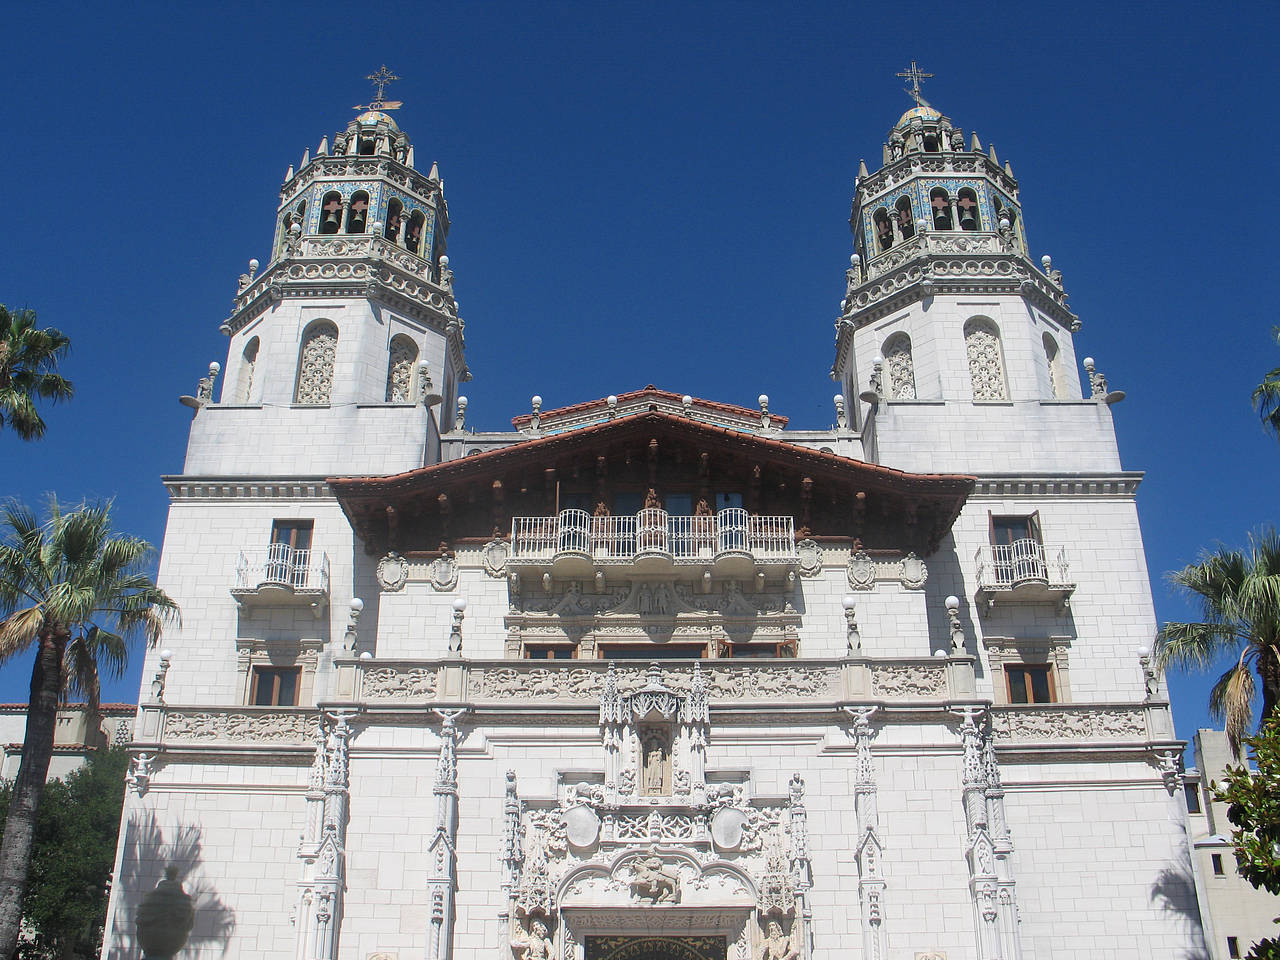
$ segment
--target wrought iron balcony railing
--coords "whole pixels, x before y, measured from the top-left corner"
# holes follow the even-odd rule
[[[238,602],[287,603],[291,601],[309,604],[318,609],[329,596],[330,564],[326,553],[312,549],[298,549],[286,543],[273,543],[258,551],[241,551],[236,567],[236,583],[231,592]]]
[[[986,545],[979,547],[975,557],[979,596],[985,598],[989,609],[999,594],[1032,601],[1041,600],[1056,600],[1065,606],[1076,585],[1070,578],[1065,548],[1057,546],[1046,546],[1034,539],[1020,539],[1008,544]]]

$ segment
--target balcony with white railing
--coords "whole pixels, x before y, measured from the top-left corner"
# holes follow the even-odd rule
[[[631,565],[637,569],[658,572],[679,566],[715,567],[717,571],[730,575],[748,573],[757,565],[793,565],[797,559],[793,517],[753,515],[741,508],[726,508],[711,516],[675,516],[660,508],[647,508],[632,516],[594,516],[581,509],[567,509],[552,517],[518,517],[513,519],[510,564],[552,568],[558,575],[582,575],[601,565]]]
[[[988,613],[998,599],[1022,602],[1055,602],[1065,609],[1076,586],[1071,579],[1064,547],[1045,545],[1034,539],[1020,539],[1007,544],[994,544],[979,547],[975,559],[976,563],[979,601],[985,601],[985,609]]]
[[[328,554],[317,550],[296,548],[286,543],[273,543],[258,550],[241,552],[237,561],[235,586],[230,591],[240,605],[282,606],[307,605],[318,615],[327,602],[329,593],[330,569]]]

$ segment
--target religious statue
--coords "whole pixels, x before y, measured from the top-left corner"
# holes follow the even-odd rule
[[[950,141],[952,150],[956,152],[962,152],[964,149],[964,139],[963,132],[957,128],[953,128],[950,135]]]
[[[635,771],[629,768],[622,771],[619,777],[619,792],[624,796],[630,796],[634,794],[635,790]]]
[[[890,152],[892,160],[897,160],[903,155],[904,147],[904,137],[895,129],[890,136]]]
[[[666,786],[665,779],[666,741],[661,733],[654,732],[647,735],[643,741],[643,790],[646,795],[664,795]]]
[[[775,919],[769,919],[766,928],[766,935],[761,945],[760,960],[797,960],[799,953],[792,937],[784,936],[781,923]]]
[[[662,509],[662,504],[656,492],[655,488],[650,487],[646,494],[644,505],[644,509]]]
[[[511,947],[513,953],[517,960],[553,960],[553,949],[547,925],[541,918],[535,916],[529,923],[529,930],[527,935],[512,940]]]
[[[633,864],[634,877],[630,884],[631,891],[637,898],[649,900],[656,904],[677,902],[679,897],[678,888],[679,881],[676,874],[665,869],[661,858],[654,854],[636,859]],[[785,960],[796,960],[793,956]]]

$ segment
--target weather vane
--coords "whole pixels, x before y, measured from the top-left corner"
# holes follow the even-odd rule
[[[922,97],[920,90],[920,81],[934,76],[933,74],[924,72],[919,69],[915,60],[913,59],[907,71],[897,73],[897,77],[909,79],[912,86],[904,91],[912,97],[918,106],[929,106],[928,102]]]
[[[357,105],[352,109],[363,110],[390,110],[397,109],[402,106],[402,101],[388,101],[384,99],[384,91],[387,84],[400,79],[397,75],[391,73],[384,63],[376,73],[368,75],[366,79],[372,82],[376,88],[375,98],[367,105]]]

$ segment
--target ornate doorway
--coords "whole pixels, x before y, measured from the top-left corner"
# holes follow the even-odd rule
[[[724,936],[666,937],[661,936],[587,936],[585,943],[585,960],[727,960],[727,942]]]

